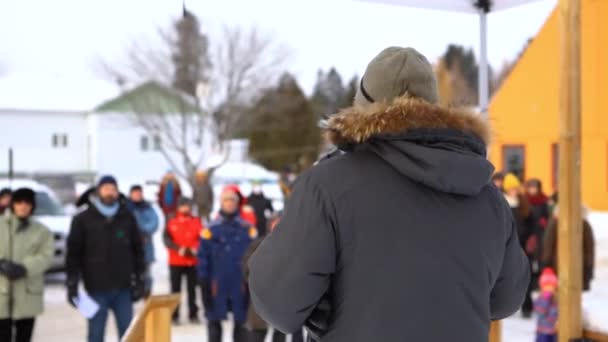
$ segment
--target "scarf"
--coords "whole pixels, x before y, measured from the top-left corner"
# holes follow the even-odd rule
[[[531,205],[538,206],[547,204],[548,200],[548,197],[543,193],[539,193],[539,194],[532,196],[528,195],[527,198]]]
[[[91,198],[91,202],[102,215],[107,218],[110,218],[115,217],[120,207],[119,201],[115,201],[112,205],[108,205],[102,202],[101,201],[96,195]]]

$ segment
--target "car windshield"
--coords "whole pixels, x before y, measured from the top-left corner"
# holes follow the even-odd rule
[[[59,216],[64,215],[63,209],[59,203],[45,192],[36,192],[36,208],[34,214],[36,216]]]

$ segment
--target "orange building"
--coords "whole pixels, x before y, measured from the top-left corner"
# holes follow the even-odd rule
[[[557,189],[558,166],[560,57],[559,13],[555,9],[534,40],[530,44],[513,70],[491,102],[489,110],[495,136],[490,152],[490,158],[499,170],[512,171],[524,178],[538,178],[543,181],[545,192],[550,193]],[[582,96],[582,196],[585,204],[596,210],[608,210],[608,18],[608,0],[582,0],[581,28]]]

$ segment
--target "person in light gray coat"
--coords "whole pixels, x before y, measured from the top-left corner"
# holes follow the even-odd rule
[[[36,207],[35,192],[28,188],[21,188],[14,192],[9,207],[10,213],[6,216],[0,216],[0,342],[30,342],[33,333],[36,317],[43,313],[44,272],[49,268],[54,256],[54,241],[53,236],[49,229],[34,219],[32,216]]]
[[[297,181],[281,221],[250,259],[249,283],[253,305],[264,320],[285,333],[295,332],[304,324],[314,338],[323,342],[418,341],[440,342],[449,341],[487,342],[491,320],[503,319],[517,311],[523,301],[530,278],[528,261],[520,245],[510,209],[500,192],[490,181],[495,168],[486,158],[487,144],[490,138],[487,122],[475,114],[462,110],[444,108],[437,105],[437,88],[432,68],[426,58],[413,49],[392,47],[385,50],[371,61],[362,79],[353,106],[331,117],[327,123],[329,137],[345,154],[333,154],[302,174]]]

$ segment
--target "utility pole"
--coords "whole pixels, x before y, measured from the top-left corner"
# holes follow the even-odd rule
[[[560,136],[559,145],[559,199],[558,263],[559,285],[559,342],[567,342],[573,339],[581,338],[583,334],[582,321],[581,295],[582,287],[582,227],[580,179],[581,173],[581,31],[581,0],[559,0],[561,60],[559,127]]]
[[[8,175],[9,185],[12,185],[13,177],[14,179],[14,158],[13,151],[12,147],[9,147],[8,152]]]

